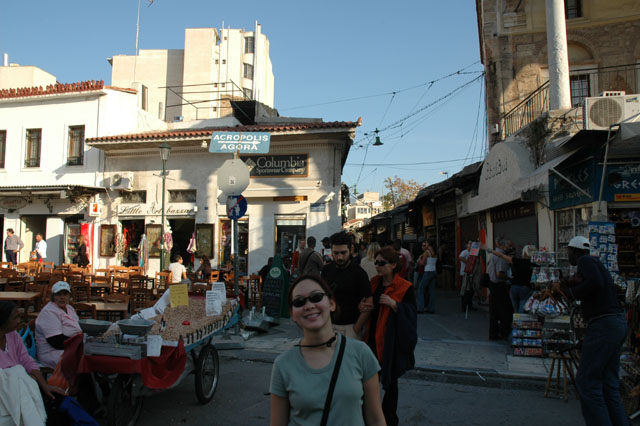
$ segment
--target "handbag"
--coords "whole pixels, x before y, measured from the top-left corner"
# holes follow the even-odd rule
[[[347,337],[341,336],[340,346],[337,359],[334,368],[329,388],[325,402],[323,413],[321,421],[321,426],[326,426],[327,424],[331,403],[332,398],[339,372],[341,364],[345,349]]]

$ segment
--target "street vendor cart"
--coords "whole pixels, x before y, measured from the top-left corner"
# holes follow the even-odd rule
[[[76,374],[88,373],[92,376],[95,392],[106,414],[108,426],[134,426],[140,414],[144,397],[177,386],[187,375],[194,374],[196,397],[201,404],[207,404],[213,397],[217,388],[219,373],[219,357],[212,340],[214,336],[221,334],[239,322],[239,303],[234,300],[225,303],[221,313],[214,316],[204,315],[204,298],[192,297],[190,301],[191,307],[182,307],[174,309],[170,306],[154,317],[146,319],[140,317],[119,321],[116,326],[105,321],[81,320],[81,327],[87,335],[83,342],[79,338],[75,345],[65,346],[65,357],[69,353],[69,360],[63,362],[77,365]],[[182,319],[186,312],[191,314],[191,321]],[[156,347],[161,342],[160,350]]]

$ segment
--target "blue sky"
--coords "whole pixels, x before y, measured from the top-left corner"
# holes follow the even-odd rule
[[[357,183],[357,191],[383,191],[383,178],[396,176],[430,185],[445,178],[441,172],[455,173],[465,165],[481,157],[485,140],[482,78],[472,82],[481,73],[475,6],[471,1],[397,0],[393,2],[374,0],[313,1],[297,0],[246,0],[241,2],[202,0],[155,0],[151,6],[142,0],[139,48],[183,48],[185,27],[221,27],[223,20],[226,27],[252,29],[257,19],[270,41],[275,84],[275,107],[285,116],[320,117],[327,121],[364,119],[344,170],[343,181],[352,186]],[[0,52],[8,52],[11,62],[37,66],[55,75],[60,83],[97,79],[110,83],[111,68],[105,59],[117,54],[134,54],[137,0],[110,0],[105,2],[73,0],[58,2],[34,0],[30,1],[4,1],[0,7]],[[384,129],[379,134],[384,146],[371,146],[375,128]],[[459,74],[428,84],[433,81],[463,68],[467,74]]]

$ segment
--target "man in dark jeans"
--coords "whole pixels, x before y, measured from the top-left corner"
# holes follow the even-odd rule
[[[507,261],[499,257],[494,255],[489,260],[487,264],[487,272],[490,278],[489,288],[490,292],[489,307],[490,325],[489,336],[489,340],[510,339],[512,316],[512,308],[509,294],[508,277],[509,265]],[[504,253],[506,248],[510,245],[510,241],[501,239],[497,243],[496,252]],[[490,254],[493,250],[487,249]]]
[[[570,298],[580,300],[584,319],[588,326],[582,347],[580,362],[576,378],[583,416],[587,426],[597,426],[610,425],[614,426],[629,425],[628,419],[623,406],[619,390],[619,371],[621,350],[627,333],[627,324],[620,304],[616,296],[616,291],[611,275],[597,258],[590,256],[590,247],[589,240],[582,236],[576,236],[569,243],[569,262],[578,268],[576,274],[566,282],[552,284],[555,290],[561,290]]]

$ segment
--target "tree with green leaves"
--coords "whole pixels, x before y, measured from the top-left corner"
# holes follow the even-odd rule
[[[425,184],[421,184],[411,179],[406,181],[397,176],[392,177],[394,178],[388,177],[384,180],[384,185],[387,191],[382,197],[383,206],[385,211],[390,210],[415,199],[419,191],[427,185]]]

